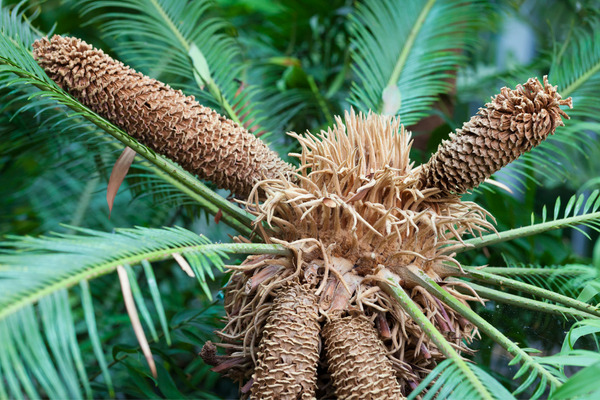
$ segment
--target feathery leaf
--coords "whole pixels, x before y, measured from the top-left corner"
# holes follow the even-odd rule
[[[548,386],[551,392],[561,385],[561,381],[554,372],[535,360],[529,353],[538,350],[521,348],[514,342],[508,338],[497,329],[468,307],[463,304],[453,296],[443,289],[430,277],[424,272],[413,267],[408,267],[407,269],[411,277],[433,295],[448,306],[458,312],[465,318],[500,345],[514,357],[509,365],[520,363],[522,368],[514,375],[513,380],[524,376],[524,380],[521,385],[513,394],[520,393],[536,383],[536,379],[540,379],[539,384],[536,385],[536,391],[532,394],[532,399],[536,399],[542,396]]]
[[[358,78],[352,88],[351,103],[360,110],[365,112],[372,110],[379,113],[386,107],[383,96],[393,90],[399,99],[394,103],[401,106],[389,113],[399,115],[404,126],[412,125],[430,113],[429,109],[440,94],[448,93],[453,86],[450,81],[458,67],[465,64],[466,58],[463,52],[476,44],[475,30],[485,22],[487,9],[484,1],[427,0],[398,3],[390,0],[375,2],[359,3],[352,19],[354,31],[353,43],[353,68]]]
[[[531,176],[540,171],[558,180],[575,177],[576,163],[579,158],[588,156],[590,149],[597,147],[596,139],[588,132],[599,132],[600,110],[597,99],[597,94],[600,90],[600,44],[597,39],[597,33],[600,28],[600,21],[596,21],[588,27],[579,27],[574,29],[570,38],[563,45],[556,48],[552,58],[549,75],[549,81],[558,86],[558,92],[565,98],[572,97],[574,108],[568,112],[573,121],[567,122],[557,135],[551,137],[537,149],[527,154],[517,164],[526,169]]]
[[[584,200],[583,194],[579,196],[574,195],[570,198],[561,217],[561,202],[560,197],[557,198],[554,208],[554,219],[549,221],[536,223],[533,219],[531,225],[519,228],[512,229],[500,232],[496,234],[491,234],[476,238],[466,240],[464,246],[460,247],[455,250],[458,253],[475,249],[510,240],[534,235],[553,230],[565,228],[572,228],[577,229],[589,238],[589,234],[576,227],[581,226],[586,226],[596,231],[600,231],[600,201],[595,201],[593,205],[588,201],[585,206],[588,212],[578,215],[574,211],[579,212]],[[573,207],[579,203],[580,207]]]
[[[182,228],[172,228],[154,229],[147,228],[121,229],[112,233],[108,233],[72,227],[80,235],[58,234],[38,238],[9,236],[8,241],[0,244],[0,320],[15,311],[38,300],[42,297],[57,290],[70,287],[81,281],[114,271],[118,266],[127,264],[134,265],[146,260],[151,261],[169,258],[175,253],[183,254],[191,265],[211,276],[213,264],[220,269],[228,253],[254,253],[287,254],[287,250],[282,250],[281,246],[253,244],[211,244],[207,238]]]
[[[458,367],[453,359],[447,359],[442,362],[433,370],[428,375],[411,393],[406,400],[413,400],[422,395],[423,400],[436,399],[461,399],[472,398],[473,394],[469,387],[469,382],[465,380]],[[467,364],[492,395],[494,399],[500,400],[509,399],[516,399],[513,395],[482,369],[472,364]]]

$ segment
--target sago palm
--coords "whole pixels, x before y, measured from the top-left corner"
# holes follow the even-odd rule
[[[425,163],[412,161],[410,127],[431,115],[444,96],[466,84],[454,81],[458,70],[476,57],[477,41],[503,10],[489,1],[367,1],[356,4],[346,18],[349,54],[340,60],[353,68],[342,68],[336,78],[303,72],[301,60],[270,54],[269,62],[240,62],[243,54],[222,20],[207,17],[211,5],[204,2],[129,0],[121,2],[85,1],[81,12],[104,31],[104,39],[129,66],[80,39],[67,35],[45,35],[31,25],[35,20],[23,5],[3,8],[0,42],[0,80],[4,96],[3,113],[8,156],[34,145],[49,152],[70,146],[86,168],[110,169],[115,152],[127,147],[114,165],[108,188],[110,204],[136,153],[143,158],[128,185],[137,194],[153,193],[168,202],[161,210],[186,203],[185,217],[198,207],[230,227],[231,243],[219,243],[183,227],[117,229],[111,232],[80,227],[100,179],[89,180],[66,232],[37,237],[8,235],[0,255],[0,398],[93,397],[96,389],[113,397],[114,388],[138,396],[209,396],[173,357],[156,346],[163,341],[180,352],[200,352],[190,364],[208,366],[238,383],[241,397],[254,399],[371,398],[509,398],[514,395],[567,397],[592,392],[589,376],[600,363],[598,352],[571,348],[579,338],[599,331],[600,310],[592,302],[600,290],[592,265],[543,267],[514,259],[506,243],[573,226],[588,234],[599,229],[600,190],[587,191],[561,205],[560,198],[531,217],[531,225],[498,230],[503,223],[476,201],[487,197],[478,186],[508,200],[507,185],[488,178],[521,156],[512,172],[517,183],[568,177],[569,154],[592,154],[598,126],[596,94],[600,86],[600,44],[593,40],[597,23],[591,18],[569,32],[564,45],[527,68],[513,70],[505,80],[527,77],[511,87],[494,86],[494,97],[443,142]],[[223,293],[224,323],[214,337],[196,337],[196,347],[171,333],[192,335],[200,314],[166,323],[163,279],[158,283],[152,263],[173,259],[188,276],[197,278],[206,299],[214,295],[206,279],[227,271]],[[505,303],[577,320],[559,357],[542,357],[513,340],[474,310],[476,304]],[[110,285],[116,278],[140,348],[113,350],[114,361],[108,364],[103,346],[115,337],[99,334],[104,318],[94,314],[94,279]],[[477,337],[491,337],[520,366],[512,378],[520,383],[512,394],[481,368],[468,362]],[[124,359],[120,351],[142,353],[150,371],[130,365],[135,380],[156,382],[157,389],[137,381],[134,392],[123,382],[112,382],[110,368]],[[325,127],[318,133],[290,133],[288,140],[276,134],[286,127],[302,127],[304,119]],[[505,259],[506,267],[484,265],[475,254],[493,251]],[[270,75],[285,67],[284,86],[305,79],[307,87],[273,87]],[[566,365],[590,366],[566,385]],[[289,163],[263,141],[293,149]],[[151,303],[143,298],[138,269],[145,274]],[[157,334],[148,304],[152,304],[164,332]],[[311,118],[303,118],[307,103],[321,110]],[[241,40],[246,46],[267,52],[259,43]],[[235,199],[229,200],[213,190],[226,189]],[[347,88],[348,104],[335,99]],[[479,71],[469,71],[473,79],[486,82]],[[169,220],[186,223],[178,213]],[[172,382],[175,374],[185,389]],[[318,85],[332,85],[326,93]]]

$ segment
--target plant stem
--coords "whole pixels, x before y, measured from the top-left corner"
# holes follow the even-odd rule
[[[571,269],[567,270],[563,268],[537,268],[515,267],[486,267],[485,271],[494,275],[529,276],[534,275],[532,276],[562,275],[576,276],[585,275],[593,273],[590,268],[582,267],[576,270]],[[463,269],[467,269],[464,266]]]
[[[498,302],[532,310],[565,317],[565,318],[570,317],[574,319],[581,318],[598,318],[597,314],[592,314],[588,312],[584,312],[577,309],[526,298],[521,296],[516,295],[493,289],[484,286],[469,282],[469,286],[485,299],[496,301]],[[454,281],[463,282],[462,280],[454,279],[447,280],[450,282]],[[467,293],[466,289],[457,288],[461,293],[464,289],[466,294]]]
[[[452,346],[428,319],[398,283],[397,278],[388,272],[384,270],[383,275],[390,283],[380,282],[380,287],[398,301],[402,307],[423,330],[423,331],[446,357],[453,360],[461,371],[467,378],[480,395],[482,399],[493,399],[491,394],[468,366],[464,359],[460,356]]]
[[[497,329],[468,307],[462,303],[449,293],[443,289],[430,277],[424,272],[413,266],[407,266],[407,271],[414,279],[430,293],[436,297],[472,323],[517,359],[525,367],[533,369],[541,376],[542,380],[550,382],[552,388],[560,386],[562,384],[556,377],[537,362],[526,352]]]
[[[529,226],[512,229],[497,233],[490,234],[480,237],[469,239],[464,242],[464,246],[453,250],[457,253],[473,250],[503,242],[529,236],[535,235],[549,231],[584,224],[600,218],[600,211],[588,214],[575,216],[537,224]]]
[[[592,305],[560,294],[553,291],[537,287],[533,285],[505,277],[500,277],[490,273],[471,267],[463,267],[464,270],[468,272],[468,277],[481,281],[526,292],[531,295],[554,301],[584,312],[586,318],[591,316],[600,317],[600,310]]]

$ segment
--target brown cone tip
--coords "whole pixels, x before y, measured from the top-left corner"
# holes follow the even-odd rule
[[[301,285],[296,282],[285,286],[278,292],[272,309],[267,320],[260,343],[251,392],[251,399],[270,399],[277,400],[314,399],[316,386],[316,372],[320,349],[318,313],[318,298],[310,289],[308,285]]]
[[[182,165],[184,169],[214,183],[219,187],[229,190],[237,196],[246,197],[258,180],[290,175],[294,169],[261,141],[236,123],[201,105],[191,96],[187,96],[163,83],[150,78],[111,58],[103,52],[78,39],[54,35],[52,39],[42,38],[33,44],[34,57],[52,80],[92,110],[123,129],[129,134],[158,153],[163,155]]]
[[[325,325],[322,332],[325,342],[326,357],[329,371],[335,390],[338,399],[380,399],[384,400],[404,398],[390,361],[373,325],[364,315],[343,317],[334,316]]]
[[[424,188],[437,188],[446,193],[462,194],[479,185],[494,173],[526,152],[537,146],[560,126],[564,125],[561,117],[570,118],[560,107],[566,105],[572,108],[572,98],[562,100],[555,86],[551,86],[545,75],[543,86],[537,78],[531,78],[523,85],[518,85],[515,90],[504,88],[473,117],[439,146],[438,150],[423,167],[421,173],[421,183]]]

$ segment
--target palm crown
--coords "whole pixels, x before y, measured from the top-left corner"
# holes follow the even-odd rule
[[[163,397],[209,396],[210,368],[239,382],[241,395],[253,398],[409,397],[504,398],[522,393],[535,398],[548,394],[561,398],[592,391],[589,377],[600,362],[596,352],[572,349],[577,339],[597,331],[600,310],[592,304],[598,289],[594,265],[553,257],[556,267],[541,267],[531,256],[536,244],[521,238],[536,237],[561,249],[560,237],[545,232],[573,226],[587,234],[599,227],[600,192],[591,188],[561,204],[560,197],[531,216],[530,224],[514,229],[500,219],[501,207],[516,201],[483,180],[523,154],[509,172],[529,199],[533,190],[524,185],[584,175],[573,154],[593,155],[598,107],[594,97],[600,83],[600,45],[592,40],[596,23],[587,5],[566,15],[584,18],[580,28],[565,27],[555,20],[563,44],[529,65],[490,75],[461,67],[477,65],[477,40],[500,13],[498,5],[484,1],[364,2],[335,11],[316,9],[318,41],[299,42],[321,58],[296,59],[261,41],[262,35],[242,31],[238,42],[226,34],[228,24],[210,16],[212,6],[205,2],[127,0],[119,4],[86,0],[81,14],[101,28],[115,55],[144,76],[80,40],[61,36],[43,39],[29,8],[3,6],[0,42],[0,80],[4,95],[2,168],[13,174],[15,155],[43,154],[42,166],[52,162],[57,148],[74,161],[42,173],[23,192],[34,197],[70,182],[73,195],[59,197],[66,209],[38,206],[45,222],[73,214],[63,232],[40,237],[10,236],[1,244],[0,268],[0,398],[114,396],[115,390],[138,396],[155,396],[152,380]],[[470,308],[484,299],[558,315],[575,322],[560,356],[541,357],[509,337],[495,323],[499,316]],[[486,89],[497,95],[443,143],[426,164],[411,162],[411,136],[407,129],[429,115],[454,88],[465,97]],[[158,226],[168,221],[177,227],[116,229],[93,213],[101,178],[123,146],[129,147],[115,164],[107,190],[114,195],[136,152],[140,157],[125,185],[137,194],[152,194],[152,200],[138,199],[149,211],[126,213],[117,196],[112,224]],[[518,368],[512,395],[484,370],[466,361],[474,339],[482,334],[506,350]],[[140,347],[113,346],[113,362],[106,361],[106,348],[127,339],[127,323],[110,333],[111,309],[125,307]],[[155,268],[170,259],[201,285],[203,300],[192,301],[177,292],[194,293],[188,281]],[[198,210],[217,219],[206,237],[187,228]],[[226,260],[233,271],[225,285],[223,302],[210,303],[217,287],[207,279],[223,275]],[[280,136],[280,131],[328,126],[320,134]],[[280,150],[294,149],[297,171],[264,143]],[[196,177],[230,191],[240,200],[231,202]],[[564,366],[590,366],[568,382]],[[234,237],[230,244],[217,242],[224,223]],[[344,94],[354,109],[336,119],[345,107]],[[329,32],[319,31],[319,17],[329,22]],[[148,367],[127,354],[142,353]],[[202,359],[189,360],[195,347]],[[122,379],[122,372],[134,377],[131,384]],[[527,77],[547,73],[542,82]],[[498,91],[500,79],[512,86]],[[91,180],[82,171],[98,170]],[[225,324],[216,323],[224,308]]]

